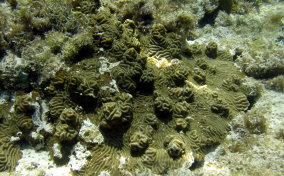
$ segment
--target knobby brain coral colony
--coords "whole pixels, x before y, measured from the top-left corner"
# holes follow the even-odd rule
[[[190,166],[194,163],[202,162],[206,153],[221,142],[229,131],[228,124],[235,115],[246,110],[257,98],[247,93],[249,88],[243,82],[244,75],[234,67],[233,56],[219,52],[217,43],[211,42],[207,45],[188,45],[183,33],[186,26],[180,25],[170,25],[154,23],[156,19],[150,10],[141,12],[145,1],[132,2],[134,8],[122,14],[113,4],[108,7],[95,0],[74,0],[58,1],[54,0],[26,1],[6,0],[8,10],[1,10],[1,31],[9,31],[0,33],[0,45],[1,57],[7,57],[13,54],[14,58],[22,59],[28,64],[18,68],[22,71],[12,73],[1,69],[1,89],[14,98],[1,105],[0,150],[0,171],[13,171],[22,155],[21,150],[22,145],[29,145],[39,150],[49,151],[51,158],[59,165],[67,164],[74,146],[79,143],[91,152],[86,164],[82,168],[73,170],[73,175],[98,175],[104,171],[112,175],[135,174],[147,169],[157,174],[164,174],[171,170]],[[185,19],[181,17],[177,23],[194,24],[194,18]],[[118,7],[128,2],[118,1]]]

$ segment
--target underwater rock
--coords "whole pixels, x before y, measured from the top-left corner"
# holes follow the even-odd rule
[[[95,13],[98,7],[100,7],[100,2],[98,1],[83,0],[83,1],[74,0],[70,2],[72,6],[75,11],[79,11],[85,14],[90,14]]]
[[[266,121],[266,119],[264,115],[264,110],[259,109],[255,109],[247,112],[247,113],[244,117],[244,124],[247,130],[251,133],[256,134],[260,134],[265,132],[267,128]]]
[[[79,137],[85,141],[85,142],[95,144],[102,144],[104,141],[104,137],[100,131],[98,126],[94,124],[88,119],[86,120],[84,120],[79,132]]]
[[[284,92],[284,76],[280,76],[282,75],[278,76],[274,78],[267,80],[264,81],[265,87],[269,89],[274,90],[281,92]]]

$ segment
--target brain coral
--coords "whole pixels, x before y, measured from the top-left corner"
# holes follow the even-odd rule
[[[55,137],[60,141],[71,141],[77,137],[78,133],[76,130],[67,124],[59,124],[55,127],[55,131],[54,136]]]
[[[172,102],[170,98],[165,96],[161,96],[163,97],[157,97],[155,100],[155,108],[158,113],[167,114],[172,113]]]
[[[22,95],[24,96],[18,96],[15,101],[15,110],[16,112],[20,112],[24,113],[22,112],[28,113],[32,111],[33,110],[32,99],[32,98],[27,95]]]
[[[148,146],[150,142],[150,138],[146,135],[140,132],[137,132],[133,134],[130,139],[130,147],[132,152],[140,152],[146,149]]]
[[[172,158],[177,158],[181,156],[185,153],[185,142],[184,144],[183,140],[173,136],[167,136],[165,140],[164,145],[165,146],[168,153]]]
[[[132,112],[131,108],[132,108],[130,101],[131,102],[129,95],[125,94],[122,94],[122,95],[118,97],[118,101],[114,102],[108,102],[103,104],[101,111],[100,119],[101,119],[100,125],[102,128],[113,129],[119,128],[123,128],[125,125],[130,123],[132,119]]]
[[[0,145],[0,171],[13,171],[17,164],[17,161],[21,158],[22,154],[20,150],[21,149],[16,148],[13,144],[7,143]]]
[[[72,175],[140,175],[144,172],[167,175],[172,170],[182,168],[189,168],[194,163],[202,162],[206,154],[223,141],[227,134],[230,121],[239,113],[243,113],[252,106],[259,94],[254,90],[251,95],[245,89],[257,89],[252,86],[247,88],[243,83],[244,74],[239,72],[232,59],[222,59],[222,53],[218,49],[217,43],[211,42],[206,46],[196,43],[188,46],[184,36],[180,35],[182,27],[190,24],[178,24],[162,22],[168,26],[151,23],[152,12],[140,9],[147,7],[145,2],[139,0],[135,7],[149,15],[137,22],[137,16],[131,18],[120,13],[116,6],[111,6],[105,1],[77,0],[60,2],[50,1],[27,1],[26,4],[32,3],[36,9],[38,3],[37,15],[32,14],[28,22],[36,21],[40,18],[47,18],[51,24],[53,32],[43,35],[48,26],[37,26],[34,30],[23,24],[15,24],[16,28],[8,32],[10,36],[4,36],[5,40],[12,46],[11,50],[19,55],[24,54],[26,58],[32,48],[23,46],[32,40],[38,44],[40,49],[49,48],[49,54],[54,58],[58,59],[62,65],[51,69],[51,76],[41,83],[32,82],[29,89],[35,89],[39,92],[36,98],[20,94],[28,90],[19,88],[15,98],[15,102],[7,102],[7,109],[14,106],[15,112],[6,110],[1,111],[0,128],[0,171],[13,170],[18,160],[21,156],[21,152],[9,138],[14,137],[21,142],[26,139],[29,143],[30,134],[36,134],[44,136],[44,149],[49,150],[57,164],[63,165],[68,162],[75,143],[80,143],[92,153],[81,170],[73,171]],[[260,133],[265,131],[264,120],[261,115],[251,111],[244,119],[246,128],[252,133]],[[38,111],[43,124],[50,124],[52,129],[48,135],[39,126],[33,124],[33,119]],[[22,10],[23,4],[19,3],[15,9],[10,12],[16,16],[17,12],[21,11],[21,18],[28,17],[29,11]],[[46,107],[42,106],[36,108],[37,99],[48,102]],[[94,133],[90,130],[86,130],[86,125],[81,125],[88,120],[89,125],[97,129]],[[41,69],[37,69],[30,74],[36,80]],[[217,9],[209,5],[212,9],[206,9],[206,13],[210,13]],[[122,6],[129,1],[114,1]],[[183,16],[179,15],[179,19],[176,23],[184,22]],[[42,68],[36,62],[30,68]],[[89,142],[98,139],[97,133],[103,142]],[[178,5],[188,5],[188,2],[179,2]],[[155,1],[156,5],[163,3],[168,1]],[[252,68],[246,68],[245,72],[250,73]],[[209,3],[218,5],[217,0]],[[178,2],[170,1],[171,6]],[[90,137],[87,141],[81,136]],[[3,42],[4,31],[0,37]],[[52,40],[57,35],[60,39]],[[7,46],[0,46],[1,51]],[[34,56],[38,51],[31,51]],[[185,21],[191,23],[192,18]],[[151,21],[145,26],[147,19]],[[223,5],[219,7],[226,9]]]

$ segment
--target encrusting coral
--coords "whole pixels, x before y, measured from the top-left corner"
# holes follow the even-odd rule
[[[0,126],[0,171],[12,171],[21,157],[21,143],[37,146],[41,145],[41,150],[48,150],[51,157],[59,166],[67,164],[77,144],[81,144],[91,153],[81,168],[72,170],[72,175],[132,175],[146,171],[152,174],[166,174],[175,169],[188,169],[194,163],[202,162],[206,154],[223,141],[227,134],[230,121],[239,113],[243,113],[253,106],[260,94],[258,86],[245,84],[244,75],[235,66],[233,62],[246,57],[245,52],[236,52],[234,56],[228,52],[233,48],[226,48],[220,43],[209,41],[206,45],[198,42],[186,41],[189,34],[191,39],[198,38],[199,34],[194,31],[198,24],[206,23],[207,17],[224,9],[228,13],[238,13],[244,2],[226,1],[209,1],[203,2],[158,0],[152,1],[139,0],[131,1],[115,1],[67,0],[61,1],[45,0],[43,1],[8,1],[10,9],[6,12],[0,10],[0,30],[0,50],[1,64],[0,89],[8,92],[7,102],[0,105],[8,110],[1,111]],[[252,133],[263,133],[265,129],[265,118],[255,112],[248,111],[244,119],[246,128]],[[244,64],[242,69],[250,76],[256,70],[261,73],[259,77],[265,77],[272,73]],[[11,71],[14,63],[20,64],[17,75]],[[12,21],[6,24],[10,13]],[[174,12],[173,16],[167,12]],[[277,70],[282,68],[273,67]]]

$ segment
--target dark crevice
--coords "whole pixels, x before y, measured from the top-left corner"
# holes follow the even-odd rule
[[[209,13],[205,13],[204,17],[199,21],[199,27],[203,28],[205,26],[209,24],[209,25],[213,26],[215,22],[215,20],[217,16],[220,9],[218,8],[216,8],[213,12]]]

